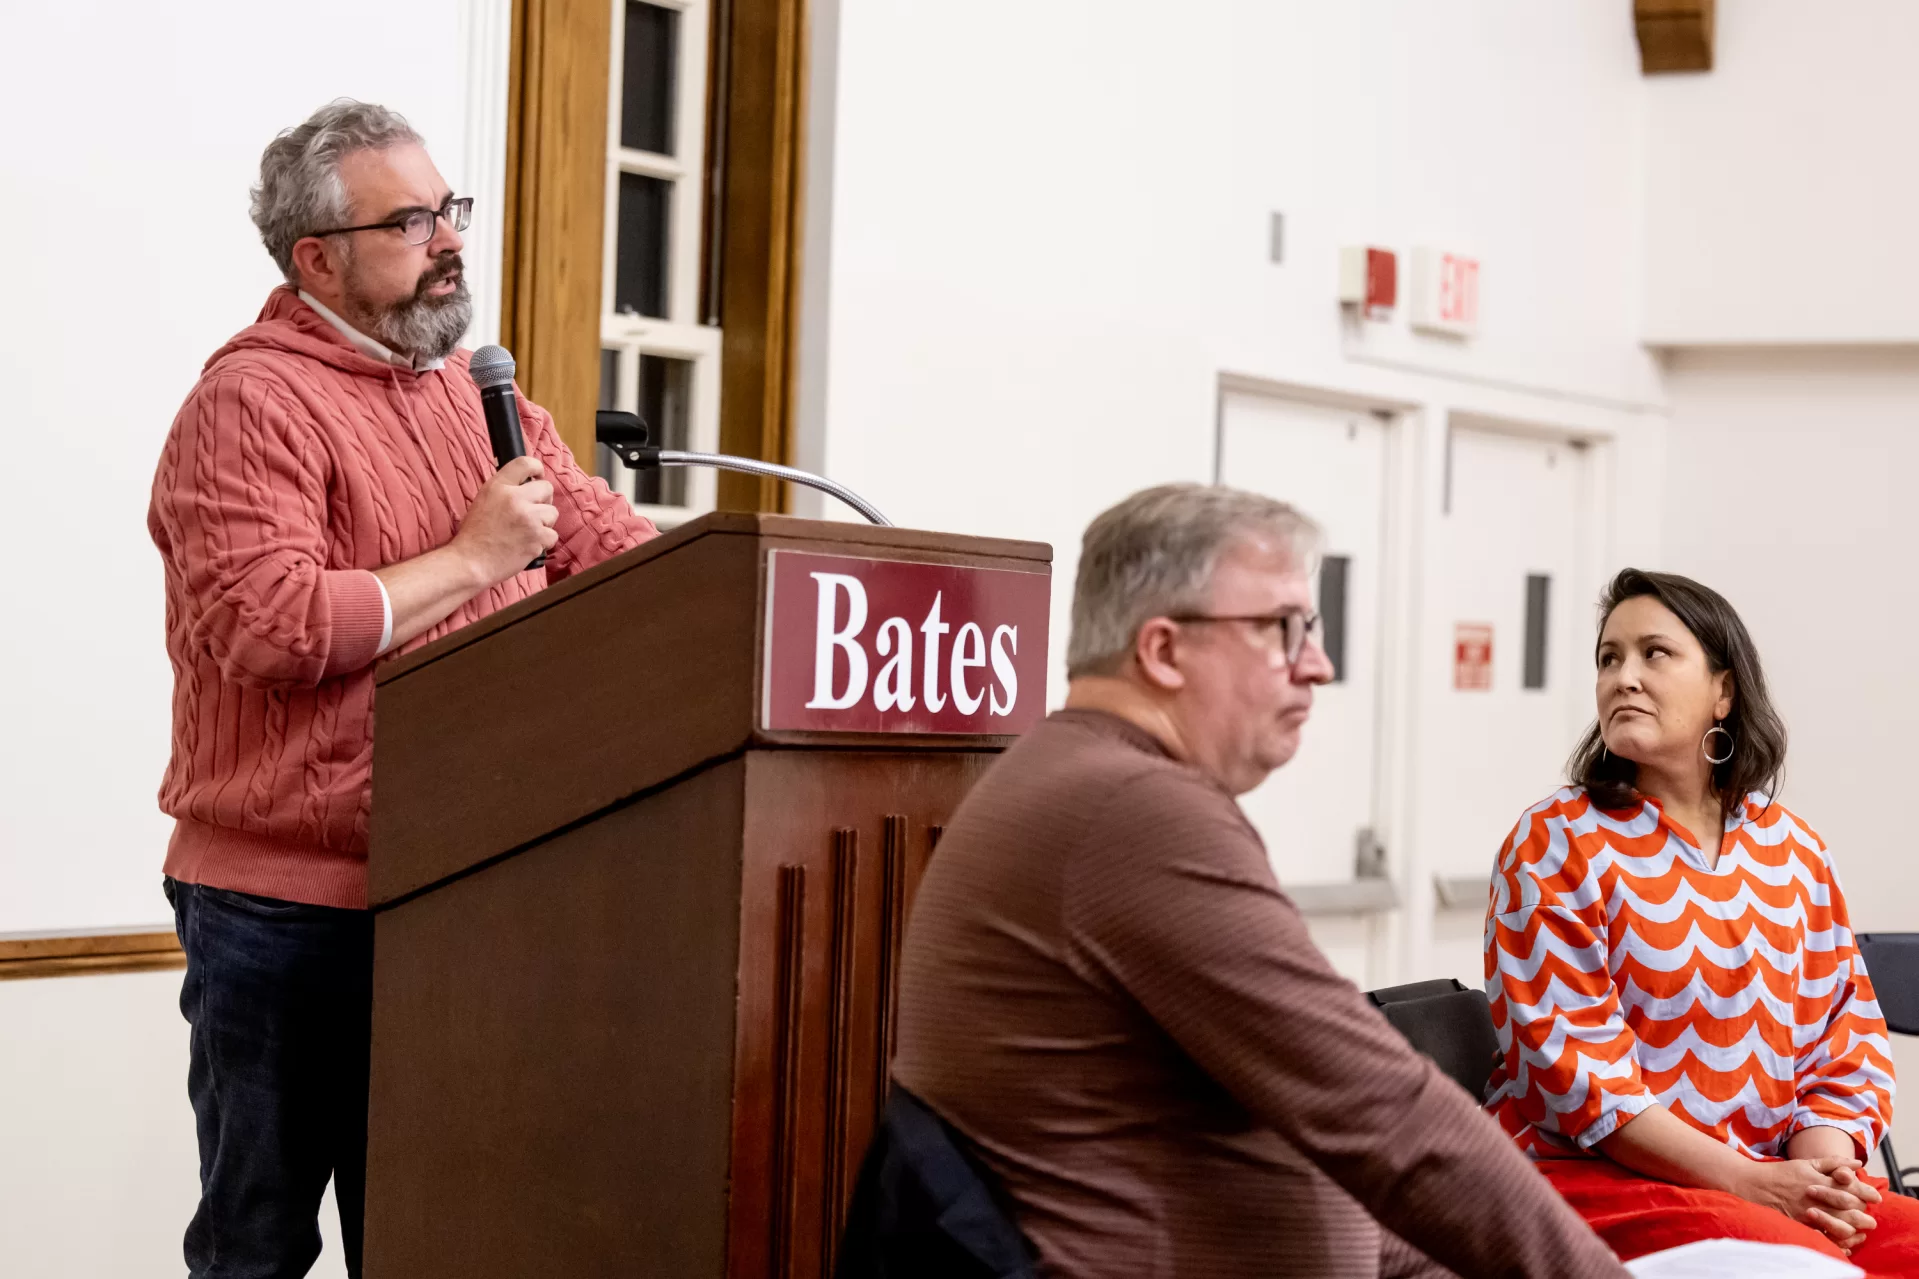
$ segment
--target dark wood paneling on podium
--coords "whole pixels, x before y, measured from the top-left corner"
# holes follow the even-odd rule
[[[742,513],[716,512],[383,668],[379,676],[372,843],[381,853],[370,862],[370,899],[377,907],[757,743],[806,743],[808,735],[756,733],[760,676],[757,637],[763,613],[761,562],[768,547],[788,546],[850,555],[1034,568],[1050,560],[1049,546]],[[955,749],[953,738],[836,738],[835,745],[883,745],[896,750]],[[382,803],[382,793],[431,797],[431,803]],[[992,750],[1011,739],[973,737],[964,743]]]
[[[787,864],[779,868],[779,926],[776,944],[777,965],[775,1037],[776,1076],[774,1085],[775,1113],[773,1136],[773,1207],[768,1245],[773,1257],[772,1274],[784,1277],[794,1275],[793,1244],[799,1197],[800,1156],[798,1137],[802,1113],[802,1087],[805,941],[805,868]]]
[[[851,1182],[883,1100],[895,1031],[899,949],[920,875],[945,823],[1006,739],[756,732],[764,557],[774,546],[1002,567],[1043,567],[1047,547],[741,514],[706,518],[390,666],[380,677],[372,867],[376,953],[366,1259],[369,1279],[655,1276],[665,1279],[821,1279],[830,1274]]]
[[[858,875],[857,845],[892,830],[905,867],[922,867],[936,828],[993,757],[987,752],[913,755],[756,750],[378,915],[368,1226],[369,1276],[767,1276],[827,1276],[854,1169],[877,1116],[890,1049],[879,1033],[881,958],[893,908],[876,877]]]
[[[370,1116],[367,1274],[375,1279],[500,1276],[718,1275],[724,1266],[744,762],[735,761],[377,916],[374,1063]]]
[[[740,638],[755,633],[755,545],[751,538],[714,536],[700,539],[649,565],[651,571],[619,574],[567,601],[566,607],[530,614],[500,636],[511,643],[467,645],[448,654],[414,678],[385,682],[379,690],[373,842],[384,854],[370,863],[372,901],[390,901],[744,747],[753,720],[754,653]],[[378,792],[388,786],[407,794],[431,789],[440,799],[434,806],[382,806]]]
[[[850,1170],[859,1155],[850,1149],[849,1109],[852,1077],[851,1035],[856,998],[855,940],[858,923],[858,831],[850,826],[833,831],[833,892],[830,977],[828,991],[826,1132],[822,1157],[821,1208],[823,1231],[820,1271],[824,1276],[833,1274],[839,1225],[845,1218],[851,1187]]]
[[[879,875],[855,875],[845,896],[831,888],[850,848],[885,847],[890,832],[905,874],[895,882],[911,892],[938,828],[993,758],[993,752],[919,753],[760,751],[749,751],[744,869],[741,885],[741,940],[769,939],[758,951],[742,944],[733,1161],[736,1171],[728,1275],[735,1279],[826,1275],[853,1170],[863,1154],[881,1103],[891,1047],[881,1028],[881,1010],[898,996],[881,988],[893,903]],[[790,936],[781,885],[791,866],[805,871],[804,935],[808,938],[797,993],[784,984],[774,938]],[[798,1044],[797,1083],[801,1102],[790,1130],[776,1111],[789,1059],[782,1049]],[[798,994],[798,1034],[787,1037],[784,997]],[[851,927],[836,941],[836,917],[850,905]],[[795,1158],[785,1172],[779,1154],[789,1149]]]
[[[906,822],[900,815],[889,815],[885,823],[882,847],[882,886],[880,910],[879,975],[877,987],[879,1051],[874,1055],[876,1094],[883,1098],[890,1064],[895,1051],[898,996],[897,987],[906,912]]]

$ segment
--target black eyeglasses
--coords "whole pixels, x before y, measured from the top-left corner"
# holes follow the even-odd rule
[[[1246,624],[1252,627],[1256,636],[1269,648],[1282,647],[1288,665],[1296,664],[1309,636],[1317,638],[1322,631],[1322,619],[1318,612],[1292,610],[1277,614],[1247,615],[1227,615],[1179,614],[1169,615],[1169,620],[1184,623],[1218,623],[1229,622]]]
[[[432,240],[438,219],[444,218],[453,231],[465,231],[470,224],[474,197],[450,197],[438,210],[419,207],[402,210],[392,218],[384,222],[312,232],[311,237],[324,237],[355,232],[382,229],[400,229],[407,244],[422,245]]]

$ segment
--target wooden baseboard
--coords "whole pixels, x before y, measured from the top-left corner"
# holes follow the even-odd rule
[[[0,934],[0,980],[150,971],[184,968],[186,961],[174,931],[162,924],[99,932],[31,933]]]

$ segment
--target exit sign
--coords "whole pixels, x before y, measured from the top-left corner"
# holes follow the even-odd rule
[[[1413,255],[1413,277],[1411,321],[1415,328],[1460,337],[1472,337],[1479,327],[1480,267],[1478,260],[1459,253],[1431,248],[1415,248]]]

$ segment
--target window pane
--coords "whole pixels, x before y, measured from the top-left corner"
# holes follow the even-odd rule
[[[1343,683],[1346,679],[1347,589],[1350,564],[1350,556],[1326,555],[1321,558],[1319,588],[1319,609],[1322,620],[1321,643],[1334,671],[1333,683]]]
[[[615,311],[635,314],[658,318],[667,318],[667,263],[672,182],[639,174],[621,173],[619,195]]]
[[[1529,574],[1526,579],[1526,595],[1523,687],[1530,690],[1545,689],[1547,685],[1548,612],[1551,580],[1549,575]]]
[[[619,353],[617,349],[603,348],[601,353],[599,409],[613,410],[619,407],[617,399]]]
[[[670,155],[674,153],[674,112],[679,11],[635,0],[628,0],[625,10],[621,146]]]
[[[652,445],[667,449],[686,450],[690,442],[692,361],[670,357],[641,355],[639,361],[640,385],[636,404],[621,404],[618,397],[618,351],[602,349],[601,407],[634,409],[647,424]],[[656,468],[636,471],[627,467],[608,447],[597,446],[597,472],[612,489],[635,503],[683,507],[687,500],[687,469],[678,467]]]
[[[687,450],[690,434],[691,361],[643,354],[640,358],[639,414],[650,426],[652,443],[664,449]],[[686,501],[686,469],[675,467],[642,472],[638,478],[639,502],[667,505],[684,505]]]
[[[620,461],[610,448],[603,444],[595,444],[596,472],[614,491],[632,499],[631,473]],[[599,409],[617,409],[621,407],[618,398],[618,381],[619,353],[617,349],[603,348],[601,354]]]

